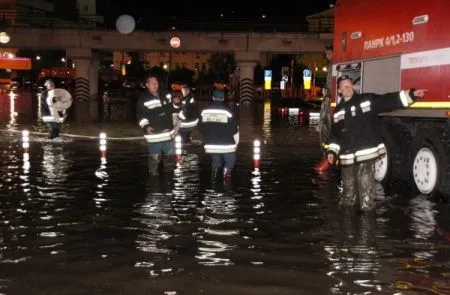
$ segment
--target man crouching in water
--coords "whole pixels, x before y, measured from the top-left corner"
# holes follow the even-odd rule
[[[338,92],[343,98],[337,106],[334,112],[327,155],[330,165],[336,162],[338,154],[343,187],[340,205],[352,206],[359,200],[359,204],[362,211],[368,211],[374,208],[375,188],[374,163],[379,156],[385,154],[385,147],[381,140],[381,124],[378,114],[407,107],[425,95],[426,90],[418,90],[414,89],[380,95],[370,94],[358,94],[354,92],[353,82],[349,76],[343,75],[337,80]]]
[[[174,144],[173,140],[174,136],[174,126],[172,116],[172,102],[171,95],[166,91],[159,91],[159,82],[156,76],[149,75],[146,81],[146,86],[147,90],[142,93],[137,103],[137,118],[140,126],[144,132],[144,136],[148,144],[148,169],[150,175],[156,175],[160,166],[164,166],[164,170],[168,171],[175,166]]]

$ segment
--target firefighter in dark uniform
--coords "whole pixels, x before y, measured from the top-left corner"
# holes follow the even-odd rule
[[[191,88],[187,85],[183,85],[181,90],[183,95],[183,99],[182,103],[183,105],[182,110],[179,114],[179,118],[182,120],[180,127],[180,134],[184,143],[190,143],[191,139],[191,133],[193,129],[198,125],[198,114],[197,107],[198,109],[197,103],[193,96],[191,92]]]
[[[236,160],[236,150],[239,143],[239,132],[237,119],[235,112],[224,103],[225,95],[224,90],[215,90],[213,93],[213,102],[202,110],[200,117],[199,126],[203,139],[205,152],[212,155],[212,176],[215,180],[220,174],[221,169],[223,168],[222,174],[225,181],[231,180],[232,172],[234,168]]]
[[[173,111],[173,107],[171,95],[167,92],[160,91],[159,86],[159,82],[156,76],[150,75],[146,81],[147,90],[142,93],[137,103],[137,118],[140,126],[144,132],[144,136],[148,144],[149,155],[148,156],[148,169],[150,174],[154,175],[158,173],[158,167],[163,166],[166,170],[170,170],[175,164],[174,141],[174,127],[172,115]]]
[[[65,102],[63,101],[61,97],[55,97],[55,83],[49,79],[45,81],[44,86],[46,89],[42,92],[41,97],[41,105],[42,119],[48,126],[50,130],[49,139],[59,138],[61,125],[64,121],[66,117],[66,113],[65,109],[69,107],[71,103],[65,106]],[[71,95],[67,91],[68,98],[66,98],[71,100]]]
[[[380,95],[372,94],[355,94],[352,81],[349,76],[344,75],[337,80],[338,92],[343,98],[334,111],[327,156],[329,163],[333,165],[339,156],[343,189],[340,204],[350,206],[354,205],[358,200],[361,210],[366,211],[370,210],[374,207],[375,189],[374,163],[379,156],[385,154],[385,147],[381,140],[381,123],[378,116],[381,113],[407,107],[425,95],[426,90],[418,90],[414,89]]]

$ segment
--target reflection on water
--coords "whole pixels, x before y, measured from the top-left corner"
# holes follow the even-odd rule
[[[271,123],[271,105],[270,101],[266,101],[265,103],[264,101],[263,118],[262,127],[265,140],[267,141],[271,141],[271,135],[270,131]]]
[[[203,222],[199,224],[197,236],[198,246],[198,253],[196,257],[201,265],[212,266],[224,266],[233,264],[228,252],[237,246],[233,242],[235,237],[239,236],[239,229],[235,227],[238,218],[234,215],[236,208],[236,201],[233,194],[225,191],[209,189],[205,191],[202,205],[198,210],[197,216]]]
[[[67,181],[67,171],[71,165],[73,159],[66,158],[66,154],[64,151],[64,147],[62,146],[51,143],[43,143],[42,146],[42,160],[41,167],[45,185],[46,186],[41,189],[45,190],[50,187],[51,188],[58,185]]]
[[[108,200],[105,191],[107,187],[109,180],[109,176],[107,170],[107,160],[106,156],[102,156],[101,158],[100,156],[100,163],[99,167],[95,172],[95,176],[96,176],[98,180],[97,187],[95,192],[96,194],[94,198],[94,201],[97,208],[101,208],[103,203],[107,201]]]
[[[253,208],[254,208],[256,214],[260,215],[265,213],[265,208],[262,189],[261,188],[261,181],[262,183],[261,174],[259,168],[256,168],[252,173],[253,177],[251,179],[252,187],[251,185],[251,190],[252,194],[251,198],[254,202]]]
[[[377,239],[382,233],[376,232],[382,227],[378,225],[375,216],[371,215],[356,215],[354,210],[344,209],[338,213],[338,217],[335,230],[337,238],[333,243],[324,247],[330,262],[330,271],[327,273],[338,281],[330,290],[332,294],[345,294],[350,291],[357,293],[371,290],[374,291],[381,291],[382,287],[381,282],[375,279],[381,267],[381,262]]]
[[[201,146],[186,146],[186,153],[173,172],[160,177],[147,177],[146,145],[126,142],[108,144],[108,157],[98,157],[98,141],[75,141],[63,144],[33,141],[29,150],[24,154],[19,138],[7,135],[0,143],[0,198],[0,294],[89,294],[94,290],[102,294],[391,294],[408,291],[403,286],[419,293],[435,286],[444,295],[449,273],[449,206],[419,195],[413,198],[402,196],[384,201],[376,212],[366,214],[337,208],[337,184],[333,177],[318,179],[311,168],[321,158],[316,131],[290,121],[265,104],[259,106],[252,114],[248,109],[240,114],[246,115],[241,131],[243,142],[238,151],[238,161],[232,183],[210,182],[210,157],[204,154]],[[252,143],[255,137],[267,142],[262,146],[261,165],[257,169],[252,166],[253,152]]]
[[[144,204],[136,211],[142,216],[138,219],[144,226],[143,231],[136,243],[139,250],[150,253],[162,253],[166,254],[170,252],[170,249],[166,248],[163,241],[168,239],[171,236],[165,227],[174,224],[174,218],[172,218],[171,205],[172,194],[170,190],[164,189],[155,189],[155,187],[164,187],[166,180],[155,180],[162,183],[152,184],[153,189],[146,198]]]
[[[16,130],[20,124],[35,122],[32,105],[34,96],[31,92],[27,93],[17,93],[13,91],[8,92],[0,94],[0,123],[2,123],[1,129],[5,129]]]
[[[16,111],[15,105],[16,95],[12,92],[11,91],[9,95],[10,103],[10,118],[8,126],[7,124],[7,129],[16,129],[16,118],[18,114]]]
[[[435,216],[437,212],[434,208],[435,204],[425,196],[419,195],[410,200],[409,205],[409,215],[411,219],[411,223],[410,227],[414,234],[414,237],[418,239],[429,239],[435,233],[436,229],[436,221]]]

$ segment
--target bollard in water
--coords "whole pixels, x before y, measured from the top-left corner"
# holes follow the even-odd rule
[[[23,151],[24,153],[28,153],[29,145],[30,147],[29,138],[29,131],[27,130],[23,130],[22,135],[22,145]]]
[[[260,165],[260,156],[261,144],[260,140],[256,139],[253,144],[253,163],[254,169],[259,169]]]
[[[182,159],[182,139],[180,135],[177,135],[175,138],[175,149],[176,157],[177,161],[181,161]]]
[[[106,133],[100,133],[99,138],[99,146],[101,159],[105,159],[106,158],[107,142],[107,138]]]

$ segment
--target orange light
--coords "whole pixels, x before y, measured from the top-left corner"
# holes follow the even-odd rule
[[[0,58],[0,68],[4,69],[21,70],[30,70],[31,68],[31,59],[29,58]]]

